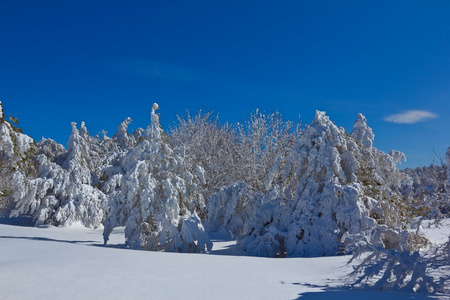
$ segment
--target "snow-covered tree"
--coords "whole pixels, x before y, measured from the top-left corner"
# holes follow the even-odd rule
[[[37,149],[36,154],[38,155],[42,154],[47,157],[50,161],[54,162],[60,165],[62,165],[64,161],[64,156],[67,151],[64,146],[60,144],[54,140],[49,138],[42,138],[37,144]]]
[[[36,169],[34,162],[34,157],[36,149],[36,144],[32,138],[22,133],[23,132],[12,123],[7,121],[5,118],[2,102],[0,102],[0,213],[8,213],[13,208],[14,202],[11,196],[15,190],[11,185],[12,178],[16,172],[21,172],[24,176],[35,177]],[[17,119],[9,117],[17,124]]]
[[[62,167],[70,173],[73,174],[72,179],[76,184],[86,184],[90,185],[96,181],[95,176],[95,162],[94,164],[95,154],[91,151],[92,139],[94,139],[88,132],[84,122],[82,122],[79,131],[75,122],[72,122],[72,132],[69,138],[67,151],[65,160]]]
[[[446,166],[444,159],[440,159],[440,165],[433,164],[429,166],[418,167],[413,169],[410,168],[403,170],[404,176],[402,180],[402,192],[408,201],[407,208],[414,216],[418,216],[429,219],[438,219],[446,216],[450,216],[450,203],[449,190],[450,186],[447,181],[448,175],[448,162]]]
[[[300,125],[295,128],[291,122],[284,121],[280,113],[264,114],[257,109],[255,113],[250,114],[249,118],[242,124],[238,124],[237,129],[237,142],[236,147],[238,148],[240,177],[235,179],[245,181],[254,191],[265,192],[265,181],[269,174],[270,170],[278,157],[286,155],[287,151],[292,147],[295,139],[299,133]]]
[[[271,189],[269,192],[263,193],[256,191],[243,182],[237,182],[237,183],[224,187],[209,197],[207,206],[208,213],[205,225],[210,231],[218,231],[223,228],[228,231],[231,236],[236,237],[241,236],[244,232],[248,221],[258,212],[262,205],[278,197],[280,192],[277,188]]]
[[[90,135],[83,121],[79,128],[73,123],[67,149],[51,139],[43,139],[37,144],[6,119],[0,102],[0,199],[16,205],[11,215],[27,214],[35,217],[37,224],[67,225],[77,222],[92,228],[104,224],[105,244],[115,226],[125,226],[126,245],[135,249],[193,252],[207,252],[211,245],[203,226],[211,230],[225,229],[238,239],[238,246],[254,256],[310,256],[335,254],[358,248],[353,242],[366,239],[366,249],[376,246],[389,251],[392,245],[410,245],[400,251],[412,252],[426,244],[420,237],[404,233],[411,218],[437,211],[442,215],[448,212],[450,176],[450,147],[446,155],[447,165],[426,167],[400,172],[396,166],[406,157],[399,151],[384,153],[373,146],[374,135],[364,116],[360,113],[350,134],[330,121],[324,112],[318,111],[313,122],[304,129],[282,120],[279,114],[262,114],[257,110],[242,124],[222,125],[209,114],[200,113],[195,117],[179,118],[179,123],[169,136],[161,129],[157,103],[152,106],[150,126],[127,133],[131,118],[125,119],[118,127],[117,133],[110,137],[104,131],[101,137]]]
[[[276,158],[286,152],[293,142],[297,133],[292,123],[283,120],[279,113],[265,114],[256,109],[243,124],[236,124],[232,126],[228,124],[220,124],[218,118],[214,118],[212,113],[204,114],[200,111],[194,118],[188,112],[186,118],[178,118],[178,126],[173,129],[170,137],[172,147],[177,148],[183,147],[187,155],[205,168],[207,183],[206,189],[208,195],[216,192],[225,187],[233,185],[238,182],[244,182],[247,186],[255,191],[261,192],[265,191],[264,181]]]
[[[361,114],[355,124],[355,133],[348,135],[343,128],[336,127],[323,112],[318,111],[313,122],[298,137],[292,149],[284,156],[279,156],[266,181],[266,190],[278,185],[282,188],[279,198],[264,204],[248,223],[245,232],[238,241],[239,246],[252,255],[265,256],[309,256],[338,254],[341,250],[341,238],[345,232],[356,233],[374,228],[378,224],[394,225],[398,220],[396,209],[401,198],[395,189],[399,184],[399,172],[395,165],[398,154],[392,155],[383,153],[372,147],[373,134]]]
[[[360,113],[359,112],[358,117],[358,118],[353,127],[353,129],[351,135],[353,137],[358,141],[365,147],[370,149],[373,145],[373,141],[375,137],[371,128],[367,125],[367,121],[365,117]]]
[[[104,224],[104,238],[106,243],[113,228],[119,226],[125,226],[125,232],[126,244],[133,249],[158,250],[186,252],[204,252],[210,250],[212,245],[203,227],[197,212],[201,210],[205,205],[201,190],[201,185],[205,184],[204,171],[201,167],[192,163],[180,153],[175,153],[163,139],[164,134],[159,123],[159,117],[154,110],[160,108],[154,103],[151,114],[151,123],[146,131],[145,137],[135,148],[130,150],[120,161],[120,170],[109,179],[104,185],[104,189],[111,198],[111,209],[108,217]]]
[[[228,124],[221,125],[217,117],[215,119],[212,113],[203,114],[200,110],[197,115],[192,118],[188,111],[185,118],[178,116],[178,123],[176,127],[172,129],[170,137],[170,144],[172,148],[184,153],[190,159],[204,168],[206,181],[205,190],[205,196],[207,197],[211,194],[217,192],[223,187],[233,184],[238,181],[236,174],[238,174],[240,166],[238,162],[238,154],[235,146],[236,138],[234,128]]]
[[[418,292],[446,292],[446,287],[450,281],[450,275],[436,278],[430,272],[430,267],[441,274],[448,274],[450,258],[447,252],[448,243],[444,245],[431,245],[428,250],[419,252],[420,249],[430,245],[428,241],[424,236],[410,231],[397,228],[392,228],[382,225],[375,228],[368,233],[361,233],[344,237],[350,245],[348,249],[353,251],[353,257],[349,263],[362,256],[362,261],[354,267],[354,271],[349,275],[357,277],[355,282],[351,284],[351,287],[381,290],[402,290]]]
[[[13,168],[19,168],[21,163],[25,160],[29,154],[29,151],[35,150],[34,148],[35,144],[32,138],[22,133],[21,129],[18,128],[11,123],[6,120],[5,119],[2,103],[0,101],[0,151],[1,159],[9,161],[9,165]],[[13,118],[17,123],[17,119]]]
[[[35,158],[38,169],[36,178],[29,178],[24,174],[16,172],[11,183],[14,191],[12,196],[17,205],[10,216],[17,216],[21,214],[27,214],[35,217],[36,225],[48,224],[55,225],[68,225],[79,222],[88,227],[96,227],[102,224],[105,217],[105,212],[108,202],[106,195],[92,184],[97,181],[96,171],[100,158],[92,149],[93,143],[97,140],[90,136],[83,121],[79,131],[76,124],[72,122],[72,133],[69,139],[68,152],[63,152],[60,145],[51,140],[44,140],[39,143],[38,153],[42,153]],[[60,154],[54,155],[53,149]]]
[[[87,184],[73,182],[73,175],[53,162],[48,161],[46,157],[42,154],[37,157],[39,165],[39,177],[28,180],[19,173],[15,173],[12,184],[15,191],[13,195],[16,202],[16,208],[12,211],[11,216],[17,216],[20,214],[34,215],[36,221],[36,225],[70,225],[74,223],[79,222],[88,227],[96,227],[102,224],[105,216],[104,212],[107,205],[107,198],[101,191]]]
[[[352,287],[383,290],[404,290],[417,292],[440,293],[448,293],[450,282],[450,236],[448,242],[441,244],[432,244],[424,236],[420,234],[421,222],[424,218],[431,219],[438,224],[445,216],[448,211],[449,195],[445,181],[450,179],[449,174],[445,179],[445,174],[450,158],[447,150],[447,167],[434,165],[412,169],[404,170],[405,176],[403,180],[403,192],[413,198],[413,202],[409,201],[406,208],[418,217],[413,225],[417,229],[413,231],[399,228],[389,228],[385,226],[377,226],[372,230],[355,234],[346,234],[343,238],[347,245],[347,251],[353,252],[353,257],[350,262],[358,258],[363,258],[355,268],[351,275],[357,278]]]
[[[128,129],[129,125],[132,121],[132,119],[128,117],[121,123],[118,127],[117,133],[113,136],[113,139],[117,140],[119,147],[125,149],[130,148],[135,146],[136,142],[136,140],[128,133]]]

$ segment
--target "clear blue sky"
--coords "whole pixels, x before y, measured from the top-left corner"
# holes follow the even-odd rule
[[[71,131],[70,122],[85,122],[92,135],[104,129],[111,135],[115,133],[118,124],[129,115],[134,121],[131,128],[147,127],[152,103],[159,103],[163,128],[167,130],[184,111],[213,110],[219,114],[222,121],[239,122],[257,108],[267,112],[279,111],[288,119],[296,121],[300,114],[303,124],[313,120],[315,109],[324,110],[336,124],[350,131],[359,111],[365,115],[375,134],[375,146],[384,151],[395,149],[406,153],[408,160],[406,166],[429,165],[434,155],[433,148],[441,155],[450,144],[450,1],[173,1],[40,1],[2,0],[0,6],[0,97],[6,113],[18,117],[23,131],[38,140],[43,136],[52,138],[65,145]]]

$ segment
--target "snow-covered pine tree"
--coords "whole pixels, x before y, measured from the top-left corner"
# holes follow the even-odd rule
[[[24,175],[22,176],[32,177],[36,177],[36,168],[34,162],[34,158],[36,149],[36,145],[33,139],[27,135],[23,134],[20,129],[16,127],[13,123],[6,121],[2,103],[0,100],[0,213],[7,214],[14,208],[14,202],[12,196],[14,192],[14,188],[11,183],[16,172]],[[17,118],[13,120],[17,123]]]
[[[82,122],[79,131],[76,123],[72,121],[72,131],[68,143],[68,147],[65,160],[62,166],[67,171],[72,174],[72,179],[75,184],[86,184],[90,185],[96,181],[94,169],[95,171],[94,163],[95,155],[91,149],[94,138],[90,136],[84,122]]]
[[[30,153],[30,151],[35,151],[35,144],[33,139],[27,135],[23,134],[21,130],[5,119],[2,103],[0,101],[0,154],[2,160],[7,160],[11,168],[18,169]]]
[[[361,143],[365,148],[371,149],[373,146],[373,141],[375,137],[372,130],[367,124],[367,119],[360,112],[357,119],[354,124],[353,129],[351,133],[351,136]]]
[[[95,227],[101,225],[105,217],[105,211],[108,201],[105,194],[91,184],[97,181],[96,166],[100,166],[98,154],[92,150],[93,145],[97,140],[90,136],[83,121],[79,131],[73,122],[72,131],[68,144],[68,151],[63,153],[60,145],[51,140],[44,140],[39,143],[38,155],[35,159],[38,171],[36,178],[29,178],[25,174],[16,172],[11,183],[14,191],[12,196],[16,204],[15,209],[10,213],[13,217],[22,214],[26,214],[34,216],[37,225],[47,224],[52,225],[69,225],[80,221],[84,226]],[[53,148],[61,154],[56,155],[52,152]]]
[[[65,155],[67,151],[63,145],[50,138],[42,138],[37,144],[37,149],[36,154],[38,155],[42,154],[46,156],[49,160],[58,164],[61,165],[63,164],[65,159]]]
[[[125,149],[135,146],[136,142],[136,141],[133,137],[129,135],[128,130],[129,125],[132,121],[132,119],[128,117],[118,126],[118,129],[116,134],[114,134],[112,138],[116,140],[120,148]]]
[[[204,252],[210,250],[212,245],[202,225],[197,212],[202,209],[205,204],[201,192],[201,185],[205,184],[204,172],[202,168],[192,163],[181,154],[174,152],[163,138],[164,134],[160,126],[159,117],[155,111],[160,107],[155,103],[152,108],[151,117],[151,123],[147,129],[144,138],[135,148],[130,150],[120,161],[120,172],[112,176],[105,184],[108,188],[108,192],[111,199],[111,209],[109,215],[104,224],[104,239],[106,244],[112,231],[116,226],[125,226],[126,245],[134,249],[175,251],[182,252]]]
[[[359,115],[352,135],[348,135],[343,128],[336,127],[323,112],[317,111],[314,121],[303,131],[288,154],[277,159],[266,182],[267,190],[277,185],[281,186],[282,191],[279,198],[264,204],[261,208],[246,225],[245,233],[238,239],[238,245],[252,255],[263,256],[314,256],[338,254],[341,250],[341,239],[344,233],[357,233],[374,228],[377,224],[387,224],[392,227],[398,220],[394,207],[399,202],[400,196],[395,189],[399,183],[399,172],[395,165],[403,155],[397,152],[386,154],[373,148],[373,133],[367,125],[363,116]]]

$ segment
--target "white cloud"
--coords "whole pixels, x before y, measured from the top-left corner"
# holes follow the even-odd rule
[[[438,115],[434,113],[428,111],[418,110],[409,110],[398,114],[395,114],[389,115],[384,118],[385,121],[394,123],[403,124],[412,124],[438,118]]]

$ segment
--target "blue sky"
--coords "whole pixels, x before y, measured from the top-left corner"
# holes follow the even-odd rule
[[[336,124],[350,131],[359,111],[365,115],[375,134],[374,146],[386,152],[392,149],[403,151],[409,159],[404,166],[429,165],[436,152],[441,155],[450,144],[450,1],[112,1],[35,1],[5,0],[0,2],[0,97],[6,113],[18,117],[23,131],[38,140],[43,136],[52,138],[65,145],[71,130],[70,122],[85,122],[90,133],[94,135],[104,129],[111,135],[115,133],[118,124],[127,117],[134,119],[131,128],[147,127],[152,103],[159,103],[162,123],[165,130],[174,124],[177,114],[200,109],[219,113],[221,121],[238,122],[257,108],[266,112],[280,111],[286,119],[308,123],[313,119],[315,110],[324,110]]]

